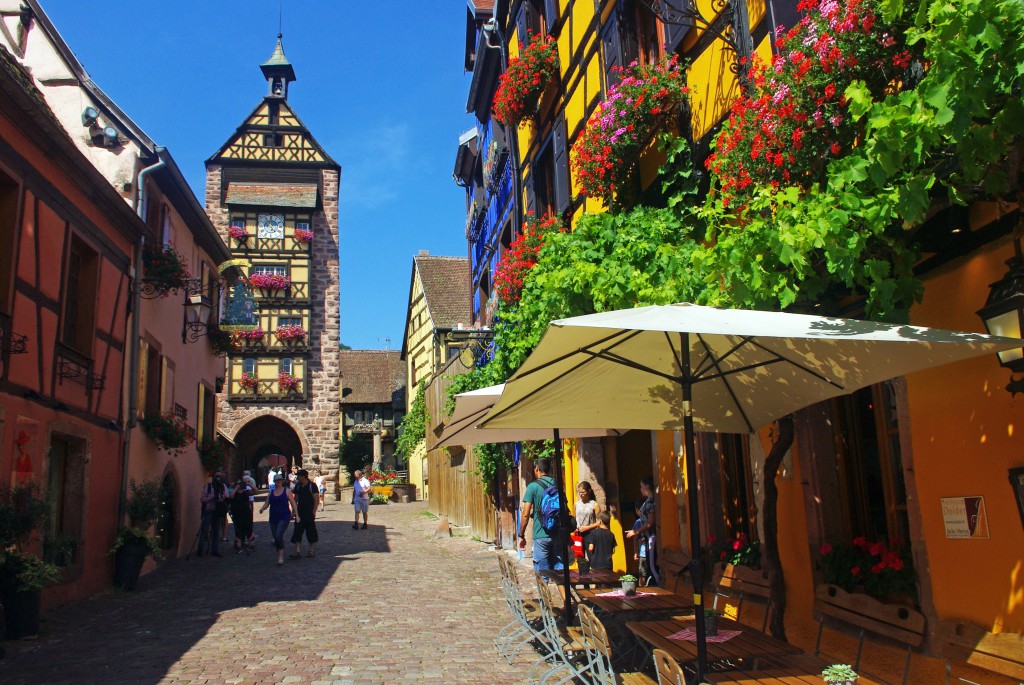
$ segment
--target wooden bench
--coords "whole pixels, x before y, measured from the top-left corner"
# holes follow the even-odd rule
[[[912,650],[921,647],[924,640],[926,620],[923,614],[909,607],[883,603],[865,594],[848,593],[838,586],[826,584],[817,586],[815,591],[814,614],[819,626],[814,655],[822,655],[839,660],[846,659],[823,653],[820,648],[823,629],[827,626],[846,635],[851,627],[856,629],[857,649],[853,665],[854,670],[860,670],[860,663],[865,639],[871,637],[874,643],[891,649],[893,642],[907,649],[900,684],[905,685],[908,676]],[[877,680],[883,680],[874,674]]]
[[[737,600],[737,620],[742,619],[742,609],[745,601],[752,601],[765,607],[764,619],[760,630],[764,632],[769,619],[772,605],[772,599],[767,571],[743,566],[737,566],[720,562],[714,566],[713,581],[715,597],[714,605],[717,609],[718,597]]]
[[[691,558],[680,550],[662,550],[660,561],[660,571],[664,588],[680,595],[680,584],[686,582],[684,576],[689,575]],[[689,584],[692,590],[692,578]]]
[[[965,677],[953,675],[954,662],[964,663],[1007,676],[1024,683],[1024,633],[992,633],[979,626],[967,622],[953,621],[940,623],[935,630],[936,643],[943,656],[947,657],[946,684],[952,679],[970,684],[976,682]]]

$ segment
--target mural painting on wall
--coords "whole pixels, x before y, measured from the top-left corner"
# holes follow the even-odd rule
[[[247,282],[240,280],[225,291],[221,305],[220,329],[228,331],[236,331],[255,330],[259,325],[259,310],[252,291]],[[220,265],[218,270],[222,273],[229,267],[244,267],[248,266],[247,260],[231,260]]]
[[[38,422],[19,416],[14,432],[12,453],[14,457],[12,465],[11,480],[12,487],[20,485],[32,480],[34,475],[34,458],[38,451]]]

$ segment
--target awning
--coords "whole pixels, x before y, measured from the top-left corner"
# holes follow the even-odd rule
[[[231,205],[267,206],[281,207],[312,208],[317,207],[317,196],[318,188],[316,184],[248,184],[230,183],[227,191],[226,204]]]

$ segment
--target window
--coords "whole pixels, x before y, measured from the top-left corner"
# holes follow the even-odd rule
[[[263,146],[269,148],[277,148],[283,146],[283,136],[279,134],[269,133],[265,133],[263,137]]]
[[[153,346],[148,346],[146,357],[143,361],[146,367],[145,376],[144,415],[151,417],[160,415],[162,406],[163,372],[163,357]]]
[[[10,313],[12,309],[11,288],[14,272],[15,259],[14,254],[20,190],[18,183],[0,170],[0,311]]]
[[[279,316],[277,322],[278,327],[285,326],[302,326],[302,317],[289,317]]]
[[[754,496],[746,436],[733,434],[719,434],[715,436],[719,455],[723,520],[724,526],[724,539],[731,540],[742,534],[752,541],[758,538],[756,520],[757,509]]]
[[[87,356],[91,356],[95,325],[95,313],[97,297],[99,260],[97,253],[91,249],[76,235],[72,235],[65,275],[64,312],[61,341],[70,347]]]
[[[255,375],[256,371],[256,363],[254,358],[244,358],[242,365],[243,369],[243,373],[251,375]]]
[[[253,267],[251,275],[287,275],[287,267],[280,265],[259,265]]]
[[[296,221],[295,226],[296,230],[310,230],[310,223],[307,221]]]
[[[279,373],[286,373],[289,375],[293,375],[293,360],[290,358],[282,358],[279,363]]]

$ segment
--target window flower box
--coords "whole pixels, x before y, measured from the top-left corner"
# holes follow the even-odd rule
[[[289,344],[295,344],[305,341],[307,334],[305,330],[300,325],[282,325],[277,327],[276,332],[276,337],[282,342]]]
[[[301,244],[309,244],[313,239],[313,231],[308,229],[296,229],[294,233],[294,237],[295,241]]]
[[[495,93],[492,107],[493,117],[502,124],[509,126],[517,126],[525,119],[536,112],[540,99],[548,85],[558,76],[559,66],[557,45],[553,39],[540,35],[533,37],[519,56],[511,59],[505,72],[501,76]]]
[[[244,226],[233,225],[228,228],[229,236],[240,243],[246,243],[250,236],[247,230]]]
[[[143,430],[157,445],[160,449],[176,455],[186,447],[190,441],[188,426],[182,418],[170,412],[158,415],[144,417],[140,423]]]
[[[258,377],[254,374],[250,374],[246,372],[243,372],[239,380],[239,386],[244,390],[250,390],[255,392],[258,382]]]
[[[238,338],[249,346],[253,346],[262,343],[267,333],[263,329],[258,327],[257,329],[238,331],[237,334]]]
[[[184,288],[191,277],[186,267],[182,255],[175,250],[172,245],[155,242],[147,242],[143,249],[143,274],[144,295],[148,294],[152,297],[164,297],[170,292]]]
[[[676,114],[687,98],[686,74],[674,57],[654,65],[643,65],[633,62],[623,73],[621,80],[609,90],[607,99],[600,103],[592,114],[572,151],[572,168],[582,190],[587,196],[601,199],[609,205],[616,191],[630,175],[634,162],[668,118]]]
[[[299,390],[299,379],[286,372],[281,372],[278,376],[278,386],[281,391],[288,394],[297,393]]]
[[[271,297],[275,296],[279,291],[289,289],[291,282],[290,276],[284,274],[270,273],[258,273],[249,276],[249,283],[252,287],[263,291],[264,296]]]

